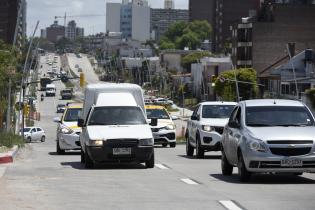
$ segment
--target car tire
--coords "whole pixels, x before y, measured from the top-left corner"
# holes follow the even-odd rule
[[[41,142],[45,142],[45,136],[42,136],[41,138]]]
[[[155,160],[154,151],[153,154],[152,154],[150,159],[147,161],[145,163],[146,168],[154,168],[155,162]]]
[[[168,144],[166,143],[162,143],[162,147],[167,147]]]
[[[57,139],[56,150],[57,154],[60,155],[65,154],[65,150],[61,149],[59,143],[59,142]]]
[[[232,175],[233,171],[233,165],[230,164],[227,159],[224,151],[222,149],[221,164],[221,170],[223,175],[228,176]]]
[[[171,142],[170,145],[171,148],[175,148],[176,146],[176,142]]]
[[[194,152],[194,147],[191,146],[189,140],[189,136],[187,133],[186,138],[186,155],[189,157],[193,156]]]
[[[94,167],[94,163],[92,159],[90,157],[88,153],[84,153],[84,160],[85,168],[88,169],[93,169]]]
[[[81,147],[81,151],[80,155],[81,159],[81,163],[85,163],[85,155],[83,150],[82,149]]]
[[[238,156],[238,165],[237,163],[238,168],[238,172],[239,180],[242,182],[248,182],[250,180],[251,176],[251,172],[249,172],[246,168],[245,161],[244,163],[243,155],[240,153]]]
[[[26,141],[27,143],[31,143],[32,141],[31,137],[27,137]]]
[[[196,156],[199,160],[200,159],[204,158],[204,151],[201,147],[201,143],[199,135],[197,135],[196,140]]]

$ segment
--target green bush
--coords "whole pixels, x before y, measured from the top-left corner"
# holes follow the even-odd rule
[[[15,144],[16,145],[20,147],[23,147],[24,145],[24,141],[22,137],[11,133],[0,133],[0,147],[4,146],[8,148],[12,148]]]

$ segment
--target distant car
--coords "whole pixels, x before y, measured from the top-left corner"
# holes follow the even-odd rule
[[[76,63],[75,68],[79,68],[79,65],[77,64]]]
[[[266,99],[262,100],[250,100],[240,102],[234,109],[231,114],[229,121],[224,130],[222,141],[221,169],[223,175],[231,175],[233,171],[233,167],[237,167],[240,181],[245,182],[249,181],[252,173],[283,173],[295,175],[301,175],[305,172],[315,173],[315,149],[314,145],[315,135],[315,119],[308,107],[304,104],[298,101],[288,100],[275,100]]]
[[[82,68],[78,68],[78,72],[82,72]]]
[[[172,105],[173,103],[174,102],[165,98],[156,98],[158,99],[154,99],[154,104],[161,105]]]
[[[58,104],[57,107],[57,113],[63,113],[65,110],[66,105],[64,104]]]
[[[185,136],[186,138],[186,156],[193,156],[194,151],[196,148],[196,154],[197,158],[203,158],[205,152],[210,151],[219,151],[221,148],[221,140],[224,128],[227,123],[231,113],[236,104],[235,102],[204,102],[197,105],[190,119],[187,123],[187,127]]]
[[[61,90],[60,93],[60,94],[62,98],[62,100],[67,100],[65,99],[71,100],[73,95],[73,93],[72,89],[63,89],[65,90]]]
[[[45,142],[46,135],[45,134],[44,130],[42,128],[38,127],[25,127],[24,130],[24,139],[29,143],[33,141],[38,141]]]
[[[144,99],[145,105],[148,105],[153,104],[152,100],[150,99]]]

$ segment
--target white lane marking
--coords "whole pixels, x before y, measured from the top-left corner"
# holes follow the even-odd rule
[[[187,184],[194,185],[198,185],[198,183],[188,178],[183,178],[180,180]]]
[[[241,208],[232,201],[230,200],[220,200],[219,203],[221,203],[226,209],[231,210],[244,210]]]
[[[165,170],[170,169],[162,164],[155,164],[156,167],[160,169]]]

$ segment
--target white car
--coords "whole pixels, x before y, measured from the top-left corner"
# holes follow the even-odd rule
[[[24,130],[24,139],[29,143],[33,141],[38,141],[45,142],[46,135],[43,129],[39,127],[25,127]]]
[[[196,149],[196,154],[197,158],[203,158],[206,151],[219,151],[221,148],[221,140],[224,128],[227,123],[231,113],[236,104],[235,102],[205,102],[198,104],[193,113],[190,120],[188,121],[187,126],[185,137],[186,137],[186,152],[187,156],[192,156],[194,152],[194,149]]]

